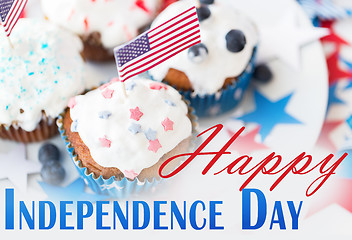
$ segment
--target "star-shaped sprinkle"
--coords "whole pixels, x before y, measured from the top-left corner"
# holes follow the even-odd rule
[[[104,136],[103,138],[99,138],[100,143],[102,147],[109,148],[111,147],[111,141],[106,138],[108,137]]]
[[[103,119],[107,119],[113,114],[109,111],[102,111],[98,113],[99,118]]]
[[[133,180],[139,175],[132,170],[126,170],[123,172],[126,178]]]
[[[139,107],[134,108],[136,109],[130,109],[130,114],[131,112],[130,119],[135,119],[133,120],[139,121],[140,119],[143,115],[144,114],[140,111]]]
[[[340,49],[338,48],[336,51],[327,58],[327,64],[329,71],[329,84],[331,85],[335,84],[338,80],[345,78],[352,78],[352,72],[343,71],[340,67],[339,64],[339,53]]]
[[[330,42],[334,43],[338,46],[345,45],[350,45],[349,43],[342,38],[337,34],[336,33],[333,28],[333,22],[335,21],[322,21],[321,26],[324,28],[329,28],[330,32],[330,34],[321,38],[321,40],[323,43],[326,42]]]
[[[150,88],[154,90],[159,90],[163,89],[167,90],[167,86],[165,84],[158,82],[152,82],[154,83],[150,83]]]
[[[77,97],[74,97],[70,98],[70,99],[68,103],[68,107],[71,109],[72,109],[77,105],[76,98]]]
[[[170,100],[166,99],[163,101],[166,101],[164,102],[170,106],[174,106],[172,107],[176,106],[176,104]]]
[[[159,141],[158,140],[158,139],[154,140],[150,140],[149,142],[149,145],[148,150],[155,152],[155,153],[162,147]]]
[[[103,97],[107,99],[111,99],[113,95],[114,92],[115,91],[108,88],[105,88],[102,92]]]
[[[287,113],[286,113],[285,109],[292,95],[291,94],[283,98],[276,101],[272,101],[266,98],[261,94],[256,91],[254,92],[255,104],[256,106],[254,111],[246,114],[238,118],[239,119],[244,121],[248,123],[251,122],[257,123],[261,126],[260,131],[263,140],[268,136],[273,128],[278,124],[286,123],[293,124],[297,124],[302,123],[296,119]]]
[[[173,128],[174,122],[172,121],[168,118],[167,118],[163,120],[162,123],[163,126],[165,131],[173,130]]]
[[[83,179],[79,178],[67,186],[65,187],[57,186],[48,184],[44,182],[38,182],[41,187],[45,192],[48,196],[48,199],[55,201],[71,200],[72,201],[88,201],[95,202],[101,200],[107,199],[110,197],[106,195],[92,194],[90,194],[85,192],[85,183]]]
[[[268,147],[263,144],[255,140],[259,133],[260,127],[257,127],[255,128],[244,135],[241,135],[231,144],[230,149],[236,150],[239,154],[243,155],[252,153],[254,151],[266,149],[268,149]],[[230,136],[232,137],[235,133],[235,132],[229,129],[227,131]]]
[[[77,128],[78,124],[77,120],[74,120],[71,125],[71,132],[77,132]]]
[[[141,126],[140,124],[132,123],[131,124],[128,129],[131,133],[136,134],[141,132]]]
[[[329,109],[330,108],[332,104],[344,104],[345,102],[341,100],[341,99],[337,97],[336,93],[337,83],[334,83],[333,85],[329,87],[329,94],[328,105],[327,109]]]
[[[152,140],[152,141],[156,139],[156,135],[158,133],[150,128],[146,131],[145,130],[145,135],[148,140]]]
[[[26,154],[25,145],[21,144],[14,149],[7,153],[0,153],[0,165],[1,163],[0,172],[0,179],[7,179],[12,182],[15,186],[17,188],[24,193],[27,187],[27,175],[40,172],[41,166],[39,163],[27,161],[25,157]]]

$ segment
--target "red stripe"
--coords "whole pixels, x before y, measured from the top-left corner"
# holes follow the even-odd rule
[[[169,45],[152,53],[151,54],[154,55],[162,51],[163,51],[171,46],[176,44],[186,39],[191,37],[192,36],[200,33],[200,30],[197,31],[186,36],[173,43],[171,44],[173,45]],[[149,54],[147,55],[141,59],[135,62],[133,62],[133,66],[134,65],[150,57],[150,54]],[[128,66],[121,68],[120,71],[122,71],[129,67],[129,64]],[[163,44],[166,42],[167,42],[170,40],[166,40]],[[158,45],[163,45],[161,44],[160,44]],[[156,48],[155,46],[154,48]]]
[[[174,20],[180,16],[192,10],[193,9],[195,9],[195,7],[191,7],[191,8],[187,10],[182,13],[181,13],[175,17],[166,22],[151,30],[148,32],[150,33],[161,27],[170,22]]]
[[[189,25],[194,23],[198,21],[199,20],[195,19],[190,22],[186,23],[183,25],[175,29],[170,32],[169,32],[164,35],[160,37],[155,40],[148,42],[151,44],[153,44],[155,42],[159,41],[159,40],[172,34],[175,32],[179,31],[179,30],[188,26]]]
[[[16,20],[15,18],[15,24],[13,26],[17,23],[18,20],[21,13],[25,6],[25,3],[23,3],[27,1],[22,1],[21,4],[23,4],[19,6],[16,10],[16,12],[13,16],[14,18],[12,18],[11,22],[8,27],[8,28],[4,30],[7,32],[9,27],[11,26],[13,21],[16,16],[19,10],[21,9],[21,11],[17,18]]]
[[[168,28],[163,29],[157,33],[153,35],[147,34],[151,37],[150,38],[156,37],[155,36],[160,34],[161,33],[162,33],[176,25],[178,25],[180,23],[185,21],[190,18],[195,17],[193,16],[197,14],[195,13],[190,14],[192,15],[187,16],[180,20],[174,23],[167,27]]]
[[[160,58],[170,53],[171,52],[175,51],[177,49],[181,47],[179,46],[177,46],[173,48],[164,53],[160,56],[156,57],[153,59],[152,59],[145,63],[142,64],[144,65],[136,66],[135,68],[128,70],[130,71],[125,72],[120,76],[123,77],[127,74],[139,68],[149,64],[150,63],[151,63]],[[199,35],[185,42],[183,45],[185,45],[195,40],[200,37]],[[170,46],[172,46],[171,44]]]
[[[12,16],[12,12],[16,9],[16,7],[19,1],[16,1],[16,3],[14,7],[13,8],[12,7],[11,5],[11,8],[10,7],[11,12],[9,12],[6,14],[10,17],[7,18],[7,22],[5,22],[4,27],[6,27],[6,25],[7,25],[9,21],[8,21],[11,16]],[[11,9],[12,8],[12,9],[12,10]]]
[[[181,52],[190,47],[199,43],[201,43],[200,39],[199,41],[193,44],[191,44],[176,52],[164,59],[163,59],[160,61],[147,68],[140,71],[132,75],[127,77],[126,79],[122,80],[122,82],[123,82],[130,78],[146,71],[158,65],[164,61],[165,61]]]
[[[9,30],[5,30],[6,34],[7,32],[7,36],[8,38],[11,34],[14,27],[17,23],[20,17],[20,14],[18,18],[17,18],[12,26],[12,28],[10,24],[9,27],[11,27],[10,31]],[[26,0],[24,5],[23,6],[22,11],[21,9],[21,13],[25,7],[25,6],[27,2],[27,0]]]

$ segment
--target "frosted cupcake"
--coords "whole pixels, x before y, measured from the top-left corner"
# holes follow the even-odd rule
[[[25,142],[31,142],[44,140],[56,134],[55,123],[55,119],[66,107],[70,98],[75,95],[80,94],[84,89],[84,63],[80,54],[82,49],[82,45],[79,38],[51,24],[28,19],[20,19],[12,32],[11,39],[14,48],[12,49],[5,37],[0,37],[0,138]]]
[[[198,116],[216,115],[234,108],[242,97],[243,92],[247,87],[252,74],[255,54],[258,41],[258,36],[256,27],[251,20],[231,6],[225,5],[219,1],[208,1],[202,0],[197,9],[198,17],[200,22],[201,38],[202,43],[194,46],[168,60],[151,70],[150,73],[154,79],[160,81],[162,80],[169,84],[175,86],[187,98],[191,101],[191,104],[195,109]],[[153,23],[151,27],[156,26],[168,19],[169,17],[181,12],[188,8],[195,1],[180,1],[171,5],[160,14]]]
[[[121,82],[114,81],[88,93],[74,98],[73,103],[57,122],[63,138],[66,142],[70,153],[76,166],[81,174],[87,181],[93,190],[116,196],[129,193],[129,188],[140,188],[149,187],[159,179],[159,167],[165,160],[177,154],[186,152],[190,144],[190,138],[192,134],[193,117],[186,103],[182,100],[182,96],[173,88],[164,84],[145,79],[133,79],[126,82],[126,97],[124,93]]]
[[[135,38],[154,18],[161,5],[160,0],[97,0],[93,1],[89,0],[42,0],[42,6],[45,16],[51,21],[67,29],[80,36],[84,44],[84,49],[83,53],[84,57],[90,60],[100,61],[113,60],[113,48]]]

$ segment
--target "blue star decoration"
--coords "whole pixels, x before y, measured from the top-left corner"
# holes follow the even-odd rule
[[[327,109],[329,109],[330,108],[332,104],[345,104],[344,100],[343,102],[340,98],[338,98],[336,94],[337,82],[336,83],[329,87],[329,97]]]
[[[345,86],[344,90],[346,90],[352,88],[352,79],[349,79],[349,81],[347,85]]]
[[[285,97],[275,102],[273,102],[266,98],[261,94],[257,91],[255,91],[254,94],[256,109],[252,112],[246,114],[236,119],[239,119],[247,123],[252,122],[257,123],[261,126],[259,132],[263,139],[264,140],[268,136],[275,125],[280,123],[295,124],[300,124],[302,123],[290,115],[285,111],[286,106],[292,96],[292,93]]]
[[[57,186],[45,183],[46,182],[38,182],[42,188],[48,196],[48,199],[54,201],[88,201],[95,202],[100,200],[104,200],[109,198],[109,196],[105,195],[94,194],[86,193],[85,190],[85,183],[83,179],[79,178],[67,186],[65,187]]]

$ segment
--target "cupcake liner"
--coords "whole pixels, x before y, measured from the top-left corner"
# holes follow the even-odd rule
[[[242,74],[238,76],[236,81],[232,84],[214,94],[198,95],[190,90],[187,91],[181,90],[174,86],[186,99],[190,101],[191,105],[195,110],[198,117],[202,117],[215,116],[229,111],[235,108],[242,99],[244,93],[248,87],[254,71],[255,67],[255,61],[257,49],[256,46],[253,50],[252,56],[245,70]]]
[[[7,127],[3,125],[0,126],[0,138],[19,142],[26,143],[38,142],[46,140],[58,134],[57,128],[55,124],[55,120],[43,116],[43,118],[36,128],[36,129],[30,132],[28,132],[19,127],[15,125],[14,124],[8,127]]]
[[[129,180],[125,177],[121,180],[117,180],[115,176],[105,179],[101,176],[97,177],[85,167],[82,164],[75,152],[65,132],[63,125],[63,119],[64,115],[62,114],[58,117],[57,124],[61,137],[64,141],[68,152],[76,168],[80,175],[84,180],[91,190],[98,194],[102,194],[110,196],[116,198],[125,198],[133,194],[138,194],[145,191],[150,191],[156,187],[163,179],[158,176],[151,179],[145,179],[144,182],[139,181],[137,177],[134,181]],[[194,114],[194,110],[190,111],[190,117],[194,130],[197,125],[197,118]],[[192,137],[194,137],[196,133],[193,131]]]

